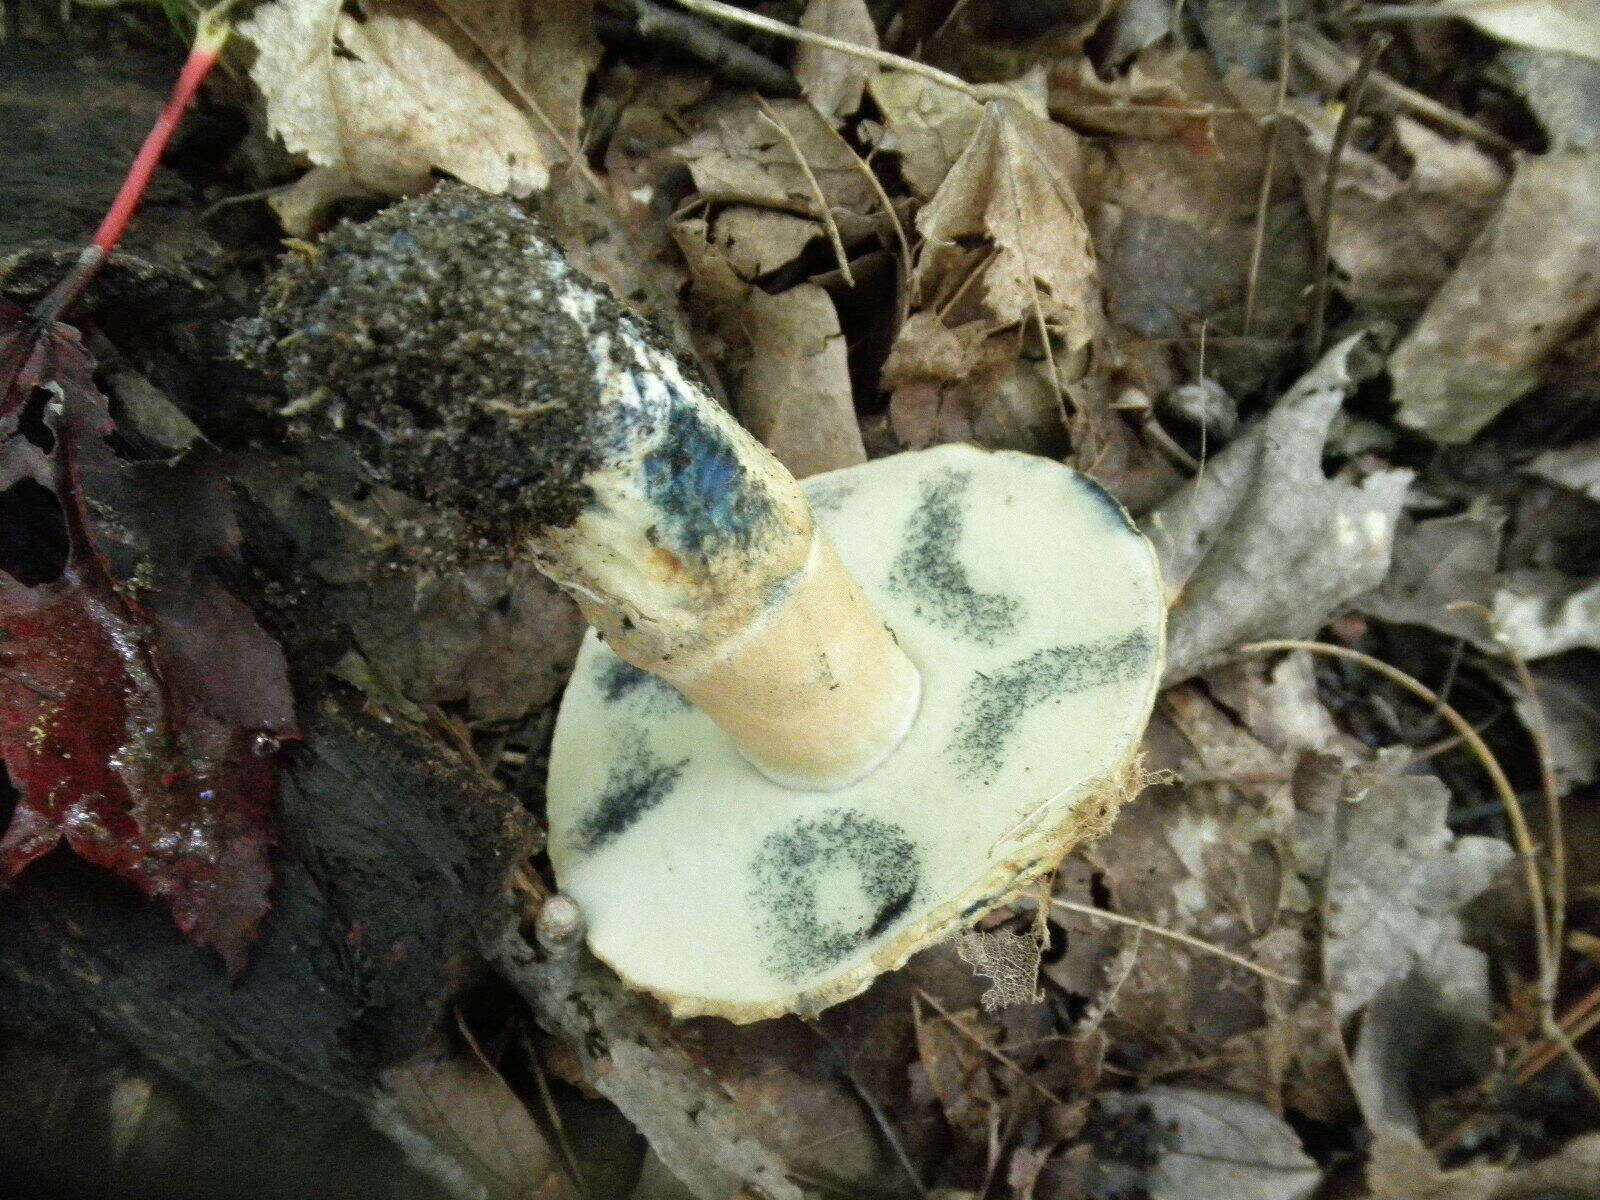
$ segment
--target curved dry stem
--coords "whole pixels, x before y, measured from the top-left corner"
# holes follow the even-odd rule
[[[1222,959],[1271,981],[1294,987],[1302,986],[1305,981],[1261,965],[1243,956],[1193,936],[1095,906],[1052,897],[1050,905],[1068,912],[1133,928],[1176,942],[1190,948]]]

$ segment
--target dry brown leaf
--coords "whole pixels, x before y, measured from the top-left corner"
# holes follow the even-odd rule
[[[1591,439],[1571,445],[1544,451],[1526,469],[1532,474],[1600,501],[1600,439]]]
[[[1248,1098],[1203,1089],[1162,1085],[1130,1093],[1106,1093],[1097,1099],[1098,1108],[1111,1117],[1145,1124],[1158,1135],[1151,1139],[1151,1148],[1138,1162],[1124,1194],[1143,1194],[1154,1200],[1307,1200],[1321,1187],[1322,1173],[1313,1159],[1305,1153],[1297,1134],[1282,1117]]]
[[[250,74],[265,99],[267,128],[314,171],[274,200],[280,215],[294,233],[306,233],[329,203],[343,195],[399,196],[423,188],[435,170],[487,191],[524,196],[544,186],[564,140],[570,145],[577,128],[584,81],[598,57],[590,7],[581,0],[550,0],[530,6],[511,0],[357,0],[355,12],[347,12],[341,0],[272,0],[240,25],[258,52]],[[528,107],[536,104],[549,125]]]
[[[387,1069],[382,1076],[383,1090],[373,1102],[374,1122],[395,1139],[418,1166],[436,1178],[459,1184],[452,1192],[479,1195],[488,1200],[519,1200],[533,1196],[561,1200],[578,1195],[567,1181],[550,1146],[522,1102],[499,1075],[476,1056],[433,1050],[406,1064]]]
[[[885,123],[878,147],[899,157],[902,175],[917,197],[926,199],[934,194],[983,121],[984,106],[972,97],[917,74],[889,69],[873,76],[866,85]]]
[[[985,1142],[993,1109],[999,1104],[999,1097],[989,1070],[990,1062],[972,1040],[951,1027],[952,1021],[917,1006],[913,1008],[915,1037],[918,1059],[930,1089],[937,1098],[947,1122],[960,1137],[981,1145]]]
[[[749,354],[736,388],[739,417],[797,478],[865,462],[866,455],[855,411],[845,343],[831,297],[818,285],[804,284],[774,296],[755,288],[734,320],[749,335]]]
[[[1463,638],[1494,654],[1493,635],[1480,610],[1493,604],[1506,516],[1500,509],[1483,506],[1462,514],[1401,525],[1395,539],[1391,570],[1380,586],[1357,601],[1358,610],[1387,622],[1425,626],[1451,637]],[[1481,605],[1479,611],[1460,605]]]
[[[1600,649],[1600,582],[1589,577],[1575,578],[1547,568],[1512,572],[1495,592],[1492,605],[1496,627],[1506,642],[1527,659],[1543,658],[1577,648]]]
[[[1077,129],[1132,137],[1176,139],[1199,154],[1212,151],[1212,105],[1190,99],[1174,79],[1153,76],[1136,62],[1126,74],[1111,80],[1103,80],[1086,54],[1057,63],[1048,76],[1048,104],[1051,115]]]
[[[1267,96],[1242,87],[1238,74],[1224,81],[1206,52],[1144,56],[1140,66],[1150,79],[1171,84],[1194,104],[1212,108],[1215,153],[1199,152],[1184,140],[1118,136],[1102,143],[1107,167],[1093,176],[1085,198],[1101,267],[1110,318],[1121,331],[1150,341],[1151,377],[1178,382],[1202,374],[1196,351],[1203,328],[1207,333],[1204,373],[1236,397],[1258,392],[1296,353],[1293,331],[1303,316],[1305,290],[1312,277],[1312,232],[1291,174],[1281,161],[1269,199],[1265,233],[1248,329],[1245,302],[1252,271],[1268,138],[1253,112],[1272,107],[1272,86],[1256,80]],[[1173,372],[1173,354],[1186,356]]]
[[[1246,641],[1269,636],[1308,637],[1337,609],[1379,585],[1389,573],[1394,529],[1412,477],[1410,470],[1377,470],[1358,482],[1324,476],[1322,462],[1329,429],[1346,395],[1373,372],[1374,349],[1367,334],[1356,334],[1333,347],[1259,422],[1206,464],[1205,470],[1152,514],[1147,523],[1173,603],[1169,619],[1168,682],[1182,680]]]
[[[712,239],[742,278],[752,281],[793,263],[813,240],[824,235],[821,226],[814,220],[787,212],[744,205],[732,205],[720,212],[712,223]]]
[[[879,68],[866,59],[806,42],[797,49],[793,70],[803,95],[827,118],[836,121],[854,114],[860,105],[868,78]],[[879,48],[878,34],[864,0],[808,0],[800,25],[803,29],[872,49]]]
[[[676,148],[675,155],[686,164],[700,197],[707,201],[746,204],[820,218],[812,185],[792,146],[753,99],[740,97],[717,103],[706,115],[704,128]],[[876,228],[877,197],[847,144],[817,111],[804,101],[782,100],[768,103],[774,118],[780,121],[806,161],[843,236],[850,240]]]
[[[1600,152],[1554,152],[1521,162],[1496,216],[1431,302],[1420,321],[1390,357],[1390,369],[1401,422],[1443,443],[1465,442],[1538,383],[1544,362],[1600,303]]]
[[[890,425],[900,446],[916,450],[950,442],[970,442],[987,447],[1059,456],[1066,448],[1059,398],[1044,362],[1017,356],[1013,338],[989,338],[982,341],[974,357],[967,359],[967,374],[943,383],[935,376],[913,376],[896,384],[890,398]],[[958,345],[963,334],[982,328],[976,322],[952,332],[952,342]],[[932,314],[914,314],[912,322],[926,316],[936,322]]]
[[[946,319],[958,322],[981,315],[997,330],[1040,316],[1068,354],[1085,347],[1098,329],[1100,310],[1095,259],[1073,181],[1079,170],[1079,149],[1074,135],[1016,104],[991,100],[970,144],[916,220],[925,243],[916,268],[916,284],[924,304],[946,309]]]

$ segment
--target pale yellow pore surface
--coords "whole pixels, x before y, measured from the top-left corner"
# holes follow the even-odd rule
[[[921,691],[920,674],[845,567],[832,543],[819,529],[808,566],[767,612],[710,666],[680,674],[668,664],[654,668],[734,738],[744,755],[774,782],[801,790],[832,790],[849,785],[873,770],[901,743],[915,719]]]

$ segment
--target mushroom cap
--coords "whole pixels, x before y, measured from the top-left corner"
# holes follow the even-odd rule
[[[1155,555],[1118,504],[1090,479],[1049,459],[949,445],[868,462],[803,481],[818,522],[923,676],[922,706],[904,743],[873,773],[840,791],[802,793],[771,782],[747,762],[727,735],[668,685],[618,659],[591,630],[583,645],[555,729],[548,784],[550,850],[559,885],[583,910],[591,949],[630,985],[658,996],[676,1016],[717,1015],[738,1022],[816,1011],[860,993],[878,975],[1012,898],[1079,841],[1102,830],[1122,799],[1137,789],[1137,750],[1162,673],[1165,606]]]

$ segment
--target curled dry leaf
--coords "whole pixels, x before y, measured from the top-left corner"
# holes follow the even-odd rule
[[[804,95],[823,116],[835,121],[851,116],[859,108],[867,81],[879,67],[866,59],[806,42],[799,45],[794,62],[794,73]],[[803,29],[872,49],[879,48],[878,34],[864,0],[808,0],[800,24]]]
[[[1459,964],[1469,959],[1485,971],[1482,954],[1463,945],[1459,910],[1487,889],[1513,857],[1512,849],[1499,839],[1454,835],[1446,823],[1451,793],[1440,780],[1432,775],[1387,775],[1371,786],[1335,803],[1342,806],[1327,815],[1336,831],[1332,873],[1328,880],[1328,923],[1325,952],[1332,1005],[1341,1021],[1365,1006],[1385,987],[1405,978],[1417,963],[1447,964],[1452,972],[1472,969]],[[1402,763],[1410,757],[1403,748],[1395,755]]]
[[[1499,63],[1542,127],[1554,148],[1592,149],[1600,145],[1600,60],[1515,46],[1505,46],[1499,56]]]
[[[1502,168],[1469,141],[1454,142],[1402,116],[1394,124],[1396,139],[1411,161],[1410,172],[1402,179],[1379,157],[1349,145],[1343,149],[1329,235],[1329,252],[1339,273],[1339,287],[1357,304],[1396,320],[1409,320],[1426,304],[1493,213],[1507,182]],[[1290,142],[1311,211],[1319,211],[1338,117],[1333,108],[1310,109],[1302,105],[1295,110],[1301,135]]]
[[[1581,647],[1600,649],[1600,582],[1578,580],[1554,570],[1530,570],[1513,573],[1496,592],[1492,605],[1495,622],[1504,640],[1526,659],[1537,659]]]
[[[1600,302],[1600,152],[1557,151],[1524,160],[1517,169],[1498,213],[1433,299],[1421,319],[1390,357],[1390,369],[1401,422],[1443,443],[1465,442],[1537,384],[1545,362]]]
[[[1537,456],[1527,468],[1530,473],[1557,484],[1583,494],[1596,501],[1600,501],[1600,439],[1592,439],[1568,446],[1547,450]]]
[[[1017,103],[989,101],[974,137],[916,221],[924,240],[913,279],[917,308],[898,334],[883,372],[896,431],[909,446],[946,440],[975,440],[1037,451],[1051,449],[1051,428],[1059,435],[1067,388],[1083,375],[1089,348],[1103,324],[1094,255],[1073,183],[1079,152],[1074,135]],[[1035,343],[1041,326],[1050,344],[1022,358],[1028,332]]]
[[[769,101],[770,116],[751,98],[741,97],[716,104],[706,115],[703,129],[677,147],[674,154],[686,164],[700,197],[707,201],[741,203],[820,219],[815,190],[795,151],[805,159],[829,212],[847,241],[876,228],[877,199],[847,143],[808,102],[791,100]],[[788,136],[773,126],[774,119],[781,123]]]
[[[1304,314],[1304,293],[1312,277],[1312,234],[1290,172],[1280,162],[1270,193],[1262,249],[1256,267],[1257,225],[1269,139],[1253,111],[1270,109],[1275,98],[1270,84],[1221,77],[1209,54],[1147,55],[1140,67],[1150,82],[1170,84],[1192,105],[1210,109],[1215,152],[1198,149],[1189,139],[1114,136],[1097,144],[1105,150],[1106,170],[1095,175],[1085,199],[1103,276],[1109,318],[1128,341],[1147,339],[1153,392],[1202,372],[1193,355],[1203,329],[1210,331],[1203,370],[1234,396],[1259,391],[1275,367],[1293,354],[1293,332]],[[1169,362],[1187,348],[1188,361]],[[1254,277],[1253,306],[1245,303]]]
[[[1490,652],[1495,652],[1492,633],[1481,612],[1462,606],[1475,604],[1486,610],[1493,602],[1498,576],[1505,515],[1500,509],[1484,507],[1466,513],[1402,525],[1395,539],[1392,569],[1379,588],[1363,596],[1356,605],[1362,612],[1387,622],[1424,626],[1451,637],[1461,637]]]
[[[228,495],[203,444],[170,461],[124,462],[111,448],[112,421],[76,332],[60,324],[39,333],[27,315],[0,300],[0,498],[6,524],[0,560],[0,757],[19,797],[0,845],[0,878],[9,879],[62,842],[168,904],[180,929],[239,971],[267,904],[278,745],[296,729],[282,652],[213,575],[207,560],[233,558],[238,538]]]
[[[902,174],[915,195],[924,200],[935,193],[976,132],[984,116],[984,106],[975,98],[920,75],[904,71],[886,70],[872,76],[866,85],[885,123],[878,147],[898,157]]]
[[[436,1045],[402,1064],[387,1068],[369,1108],[374,1125],[400,1143],[413,1163],[437,1179],[460,1183],[460,1190],[490,1200],[522,1200],[533,1195],[545,1200],[579,1200],[581,1194],[567,1177],[555,1153],[521,1099],[486,1061],[472,1052],[452,1052]]]
[[[1087,345],[1097,329],[1100,312],[1095,261],[1073,179],[1079,167],[1077,140],[1066,130],[1014,103],[990,100],[975,135],[930,202],[919,213],[916,226],[926,241],[916,267],[915,283],[924,305],[946,311],[949,325],[982,318],[996,331],[1039,316],[1069,354]]]
[[[1103,80],[1087,55],[1080,55],[1060,61],[1048,75],[1048,106],[1051,115],[1078,130],[1132,137],[1175,139],[1199,155],[1215,150],[1212,138],[1213,113],[1210,104],[1193,102],[1174,78],[1152,75],[1137,62],[1124,74],[1112,80]]]
[[[290,231],[301,235],[313,228],[328,203],[347,195],[395,197],[422,189],[436,170],[490,192],[524,196],[546,185],[551,167],[575,141],[584,82],[598,58],[590,5],[581,0],[358,0],[352,13],[341,0],[276,0],[257,9],[240,27],[258,51],[250,75],[263,95],[268,129],[313,169],[273,202]]]
[[[1578,651],[1551,657],[1529,666],[1537,698],[1529,698],[1511,669],[1502,669],[1495,673],[1512,698],[1518,717],[1527,729],[1542,728],[1547,742],[1552,772],[1561,791],[1593,781],[1600,772],[1600,677],[1593,651]]]
[[[1279,401],[1265,419],[1208,462],[1204,471],[1154,513],[1147,524],[1174,599],[1169,621],[1169,683],[1183,679],[1246,640],[1277,636],[1298,637],[1312,634],[1337,608],[1379,584],[1388,575],[1395,526],[1413,473],[1406,470],[1377,471],[1358,484],[1324,476],[1321,461],[1329,429],[1345,395],[1372,372],[1368,334],[1357,334],[1337,345]]]
[[[741,421],[799,478],[867,461],[857,420],[844,339],[831,297],[818,285],[804,284],[774,296],[755,288],[735,320],[749,338],[748,354],[735,389]]]

